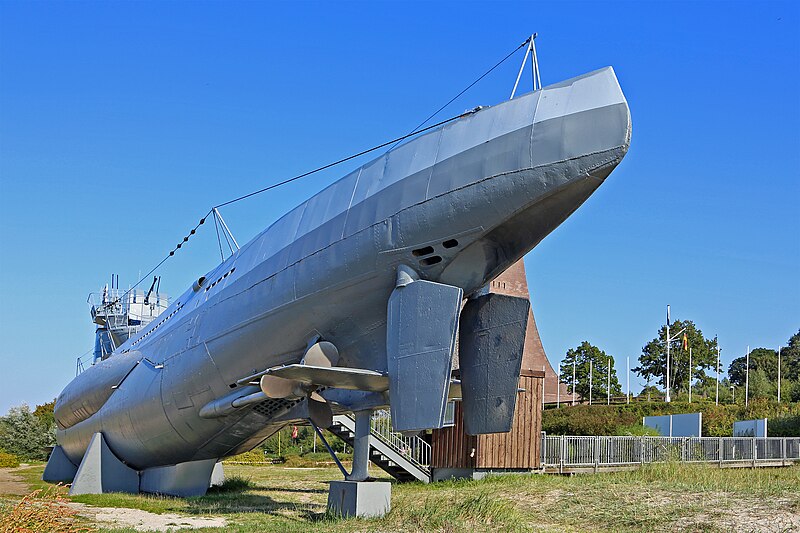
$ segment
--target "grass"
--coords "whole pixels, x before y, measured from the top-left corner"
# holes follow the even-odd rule
[[[632,471],[565,477],[533,474],[496,476],[479,481],[452,481],[427,485],[417,484],[393,484],[392,511],[381,519],[340,519],[326,515],[327,481],[342,478],[336,468],[287,468],[281,465],[266,466],[226,465],[227,482],[202,497],[184,499],[143,495],[110,494],[78,496],[71,500],[104,507],[129,507],[159,513],[225,516],[229,522],[224,531],[339,531],[343,532],[364,531],[629,531],[765,529],[800,529],[800,464],[790,468],[720,469],[713,466],[663,463]],[[34,489],[40,487],[41,466],[18,471]]]

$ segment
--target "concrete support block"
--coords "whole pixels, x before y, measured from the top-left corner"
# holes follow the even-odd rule
[[[329,490],[327,506],[328,512],[345,517],[382,517],[391,510],[391,482],[338,481],[331,481]]]
[[[89,494],[98,494],[110,492],[116,492],[139,493],[139,476],[137,471],[125,465],[115,456],[106,443],[101,433],[95,433],[92,438],[78,469],[69,492],[70,495]]]
[[[225,480],[225,476],[222,463],[218,461],[214,466],[212,471],[210,483],[210,487],[219,486],[223,484]]]
[[[67,483],[71,483],[75,478],[78,468],[68,459],[61,446],[55,446],[51,454],[46,466],[42,477],[43,481],[55,483],[62,482]]]
[[[206,460],[186,462],[173,465],[151,468],[141,471],[139,490],[143,492],[184,497],[204,495],[211,485],[212,475],[217,463],[216,458]]]

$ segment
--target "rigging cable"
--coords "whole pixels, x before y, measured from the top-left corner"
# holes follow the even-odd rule
[[[224,262],[225,260],[221,243],[221,239],[219,231],[219,225],[216,216],[215,212],[214,214],[214,222],[219,248],[220,255],[221,257],[221,261]]]
[[[215,225],[218,225],[214,211],[217,209],[263,193],[362,156],[388,146],[392,145],[390,150],[403,140],[447,124],[476,112],[479,108],[473,109],[423,128],[425,124],[506,61],[519,50],[530,42],[531,36],[493,66],[476,79],[407,134],[362,151],[273,184],[255,191],[245,194],[214,206],[204,215],[187,236],[154,267],[121,296],[105,306],[115,305],[152,274],[181,248],[205,221],[209,215],[214,215]],[[219,227],[217,226],[217,235],[220,252],[223,257],[221,242],[219,238]],[[229,241],[227,246],[231,247]]]
[[[381,144],[322,166],[271,185],[225,202],[216,205],[211,209],[215,209],[229,205],[273,189],[346,162],[403,140],[414,135],[425,132],[461,118],[475,112],[472,110],[439,122],[418,131],[404,135]]]
[[[531,42],[531,37],[528,37],[527,39],[493,66],[464,89],[457,94],[418,125],[410,132],[410,135],[415,133],[421,127],[447,107],[470,89],[507,60],[523,47]],[[394,148],[397,143],[391,147]]]

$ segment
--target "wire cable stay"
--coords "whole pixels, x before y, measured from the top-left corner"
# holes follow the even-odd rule
[[[428,122],[506,61],[519,50],[529,44],[534,36],[530,36],[513,50],[424,120],[409,133],[367,149],[262,188],[215,205],[209,210],[180,242],[157,264],[124,293],[113,301],[105,305],[111,306],[116,304],[147,279],[182,247],[197,231],[205,222],[209,215],[213,215],[221,258],[225,260],[221,240],[223,236],[232,254],[239,248],[238,244],[219,213],[219,208],[233,204],[301,179],[386,147],[391,146],[390,150],[405,139],[421,134],[462,118],[478,111],[479,107],[425,127],[422,127]]]
[[[438,109],[424,120],[411,131],[409,135],[414,134],[421,127],[437,115],[470,89],[488,75],[496,69],[523,47],[530,44],[532,40],[536,37],[536,33],[528,38],[489,69]]]

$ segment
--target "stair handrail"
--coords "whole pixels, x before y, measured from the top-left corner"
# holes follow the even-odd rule
[[[391,418],[389,412],[385,410],[377,410],[373,415],[371,421],[371,434],[385,443],[406,459],[417,467],[428,472],[430,468],[431,446],[418,436],[405,436],[398,432],[393,431],[391,424]]]

